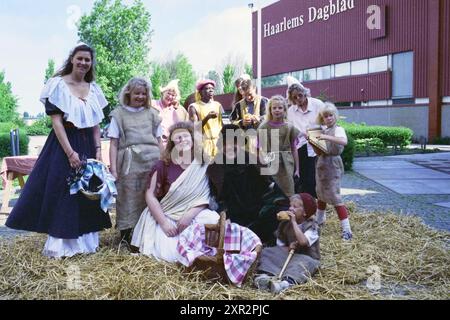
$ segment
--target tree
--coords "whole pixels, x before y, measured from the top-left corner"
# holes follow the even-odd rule
[[[110,105],[110,109],[118,104],[117,97],[120,90],[132,76],[148,77],[150,65],[148,61],[152,31],[150,27],[151,15],[145,8],[141,0],[134,0],[133,4],[128,6],[122,3],[122,0],[96,0],[90,14],[82,16],[79,22],[78,33],[80,40],[94,47],[96,51],[97,67],[97,81],[101,86]],[[107,109],[106,115],[110,114]]]
[[[250,64],[246,63],[244,67],[245,73],[248,74],[253,80],[253,68]]]
[[[159,99],[160,97],[160,90],[159,88],[165,85],[169,82],[169,75],[168,71],[164,68],[164,66],[158,63],[152,63],[152,74],[150,78],[152,86],[152,95],[154,99]]]
[[[18,120],[17,105],[17,98],[13,95],[12,90],[12,86],[10,82],[5,82],[5,74],[2,70],[0,73],[0,122],[15,122]]]
[[[25,111],[24,113],[23,111],[23,118],[26,119],[30,118],[30,114],[29,113]]]
[[[196,78],[195,73],[187,57],[179,52],[176,57],[162,63],[152,63],[152,69],[153,71],[151,77],[153,95],[156,99],[160,98],[160,94],[159,87],[167,85],[170,80],[179,79],[179,87],[181,94],[181,104],[183,104],[186,98],[194,91]]]
[[[182,54],[178,54],[175,60],[176,72],[176,79],[180,79],[179,86],[181,94],[181,103],[183,103],[188,96],[195,91],[196,76],[193,70],[192,66],[189,62],[187,57]]]
[[[223,89],[222,82],[221,78],[218,72],[214,70],[208,71],[207,78],[212,80],[216,82],[216,94],[221,94],[223,93]]]
[[[55,73],[55,61],[52,59],[50,59],[49,58],[47,67],[45,71],[45,82],[47,82]]]
[[[223,89],[223,91],[225,94],[229,93],[233,93],[235,88],[234,83],[235,79],[235,69],[232,65],[228,64],[225,68],[222,75]]]

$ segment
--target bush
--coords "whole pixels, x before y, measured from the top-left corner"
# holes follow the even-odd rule
[[[10,144],[10,135],[9,131],[7,132],[0,132],[0,158],[6,157],[12,155],[12,152]],[[25,131],[23,130],[19,130],[19,147],[20,155],[27,155],[28,153],[28,149],[29,139]]]
[[[348,135],[348,142],[341,156],[344,166],[345,171],[349,171],[352,170],[353,163],[355,150],[355,141],[351,135]]]
[[[378,138],[369,138],[367,139],[356,139],[355,142],[355,151],[358,153],[365,153],[368,155],[371,153],[384,153],[386,149],[384,144],[382,140]]]
[[[45,117],[40,119],[35,122],[30,126],[26,128],[28,135],[32,136],[43,135],[48,135],[52,129],[52,125],[51,118],[47,116]]]
[[[11,129],[13,129],[17,128],[17,125],[13,122],[0,122],[0,133],[4,133],[8,132],[9,133]]]
[[[403,127],[396,127],[374,126],[368,126],[359,124],[340,122],[340,125],[346,130],[347,134],[352,136],[355,140],[366,139],[372,139],[377,138],[381,140],[385,147],[390,146],[397,146],[403,148],[411,144],[412,140],[413,132],[411,129]]]
[[[450,137],[438,137],[434,139],[433,138],[432,144],[441,145],[450,145]]]

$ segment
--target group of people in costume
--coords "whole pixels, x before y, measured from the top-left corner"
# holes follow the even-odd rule
[[[177,79],[160,88],[161,99],[152,100],[150,83],[142,78],[131,78],[119,94],[120,105],[111,112],[107,136],[110,140],[110,172],[117,188],[115,223],[121,237],[132,251],[170,262],[182,262],[186,260],[181,253],[187,251],[180,247],[179,236],[198,225],[217,224],[220,212],[224,212],[237,230],[243,230],[255,245],[262,242],[264,246],[254,282],[258,288],[278,292],[307,280],[302,270],[309,269],[311,276],[319,266],[320,255],[319,244],[320,226],[324,224],[326,204],[335,206],[341,221],[343,240],[350,240],[352,236],[347,210],[340,197],[340,180],[343,173],[341,154],[347,141],[344,129],[337,125],[338,114],[335,106],[312,98],[308,89],[294,79],[289,79],[287,99],[279,95],[267,99],[258,94],[250,77],[244,74],[236,82],[237,90],[229,124],[223,125],[223,106],[214,100],[215,82],[209,79],[197,81],[195,101],[185,108],[181,103]],[[93,158],[102,161],[99,123],[104,119],[103,110],[108,104],[102,91],[95,81],[95,52],[89,45],[81,44],[74,48],[61,70],[45,84],[40,99],[52,121],[53,128],[21,194],[6,223],[7,227],[49,234],[43,253],[50,257],[68,257],[82,253],[95,253],[99,245],[99,232],[112,226],[109,214],[101,209],[100,200],[87,199],[82,193],[70,194],[66,179],[70,173],[81,168],[85,159]],[[328,146],[329,153],[323,153],[308,142],[307,128],[319,123],[325,130],[320,137]],[[291,249],[296,252],[279,283],[274,286],[272,279],[282,267]],[[282,211],[288,212],[288,220],[280,222],[277,214]],[[245,134],[253,130],[257,135]]]

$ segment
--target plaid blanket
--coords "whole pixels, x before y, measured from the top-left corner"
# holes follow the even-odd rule
[[[230,281],[240,288],[247,273],[257,257],[257,253],[253,251],[261,242],[257,235],[247,228],[234,223],[227,221],[225,229],[224,244],[224,267]],[[179,254],[179,261],[186,266],[190,266],[194,263],[195,259],[202,255],[213,256],[217,253],[217,249],[208,246],[205,242],[205,229],[204,225],[194,224],[187,228],[180,235],[177,250]]]
[[[70,186],[70,194],[72,195],[76,194],[82,190],[88,190],[89,186],[89,181],[94,175],[98,177],[103,183],[101,189],[96,193],[100,195],[100,204],[103,211],[106,212],[113,201],[113,197],[117,195],[117,190],[114,182],[115,180],[106,167],[101,162],[95,161],[88,159],[86,165],[80,178],[73,182]]]

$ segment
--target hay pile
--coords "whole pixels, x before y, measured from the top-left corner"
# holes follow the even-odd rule
[[[340,239],[340,227],[336,215],[329,212],[327,223],[323,230],[321,242],[322,268],[307,284],[295,287],[277,296],[256,290],[249,281],[240,289],[227,285],[202,280],[200,272],[192,273],[188,278],[179,266],[155,261],[147,257],[133,256],[124,251],[118,252],[117,232],[109,231],[102,233],[101,250],[96,254],[59,260],[44,258],[41,253],[46,237],[41,235],[16,238],[14,242],[3,241],[0,245],[0,299],[200,299],[398,299],[448,299],[450,290],[450,259],[449,246],[450,234],[431,230],[415,218],[388,214],[360,214],[353,212],[350,217],[355,238],[347,244]],[[377,275],[372,272],[380,270],[381,289],[371,291],[366,284],[376,284]]]

